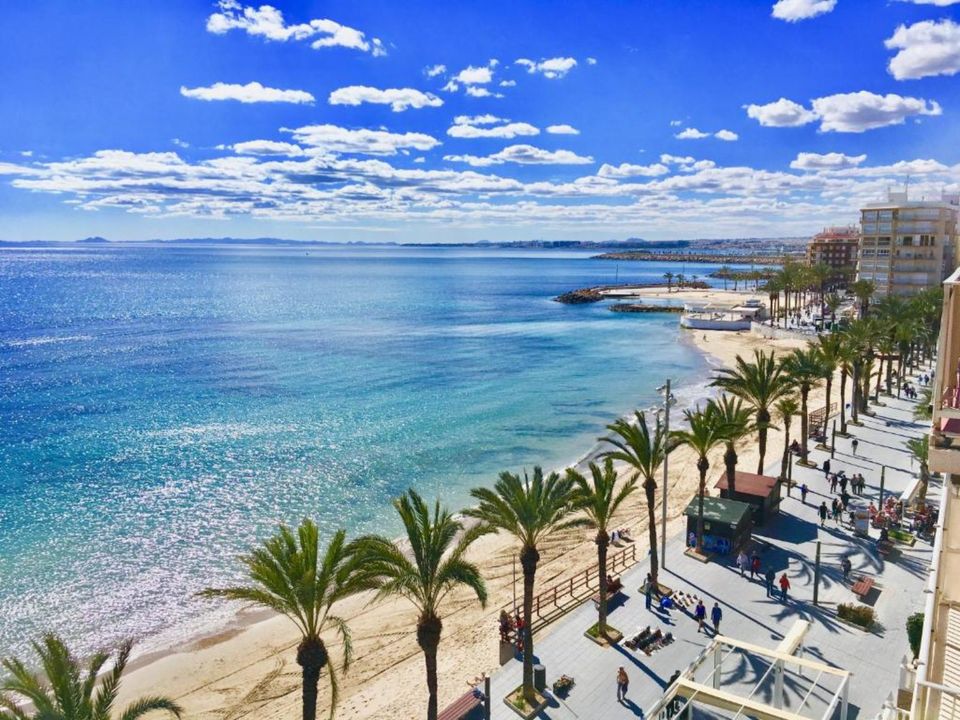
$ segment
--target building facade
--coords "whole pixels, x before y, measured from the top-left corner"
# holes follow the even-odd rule
[[[888,202],[870,204],[861,209],[860,238],[857,263],[857,279],[874,281],[877,295],[910,295],[939,285],[954,269],[957,252],[957,229],[960,196],[944,194],[939,201],[909,201],[906,192],[889,193]]]
[[[860,231],[857,226],[848,226],[844,227],[829,227],[814,235],[807,247],[806,258],[807,265],[811,266],[822,264],[836,270],[838,274],[845,274],[851,277],[856,269],[859,245]]]

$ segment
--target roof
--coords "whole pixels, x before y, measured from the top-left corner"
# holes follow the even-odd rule
[[[744,516],[750,516],[754,510],[751,505],[739,501],[708,496],[704,498],[704,508],[703,512],[704,520],[710,522],[719,522],[724,524],[736,526],[743,520]],[[689,517],[696,517],[698,512],[698,497],[694,496],[683,513]]]
[[[778,479],[774,477],[738,471],[735,471],[735,489],[738,494],[742,494],[763,497],[768,497],[778,481]],[[713,486],[722,490],[727,490],[727,477],[725,471]]]

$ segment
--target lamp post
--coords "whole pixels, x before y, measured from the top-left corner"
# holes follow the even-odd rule
[[[666,444],[663,464],[662,503],[661,534],[661,544],[660,561],[661,567],[665,568],[666,529],[667,517],[667,494],[668,472],[668,455]],[[664,440],[665,444],[669,443],[669,418],[670,406],[674,398],[670,391],[670,386],[671,382],[668,377],[664,385],[657,388],[657,392],[664,396]]]

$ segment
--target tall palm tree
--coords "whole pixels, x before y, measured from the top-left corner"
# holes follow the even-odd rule
[[[907,441],[906,445],[911,454],[912,458],[917,460],[920,466],[919,471],[920,485],[918,491],[918,497],[921,502],[926,498],[929,480],[929,434],[925,434],[919,438],[912,438]]]
[[[537,566],[540,559],[538,544],[553,532],[580,525],[580,521],[569,518],[574,509],[571,501],[573,481],[554,472],[544,478],[541,467],[535,467],[532,478],[505,472],[500,475],[493,488],[474,488],[470,495],[479,502],[476,507],[465,510],[464,515],[480,520],[485,529],[502,530],[514,536],[521,543],[520,560],[523,573],[523,615],[524,627],[523,650],[523,694],[531,704],[534,700],[533,668],[532,607]]]
[[[776,408],[779,418],[783,424],[784,430],[784,446],[781,463],[780,477],[781,481],[785,481],[788,474],[788,468],[790,448],[790,430],[792,418],[799,412],[799,405],[795,396],[790,395],[784,397],[777,401]]]
[[[636,490],[637,480],[635,476],[618,486],[618,476],[613,464],[612,458],[607,456],[602,469],[595,463],[589,463],[592,482],[572,468],[567,471],[568,477],[574,482],[573,497],[573,505],[586,516],[584,525],[596,531],[595,542],[597,547],[599,595],[598,628],[601,637],[607,637],[607,553],[610,541],[610,531],[614,516],[625,500]]]
[[[690,447],[698,456],[697,467],[699,472],[698,509],[696,551],[703,554],[703,506],[706,489],[706,475],[709,468],[708,454],[720,444],[724,442],[723,427],[715,404],[712,399],[702,411],[699,406],[694,410],[684,410],[684,416],[689,428],[671,432],[672,439],[678,443]]]
[[[823,371],[823,378],[826,382],[825,403],[824,431],[826,434],[826,423],[831,413],[830,409],[832,397],[833,378],[842,361],[843,343],[842,338],[836,334],[832,333],[818,336],[816,347],[818,351]]]
[[[667,272],[663,274],[663,276],[667,283],[667,289],[668,295],[671,290],[672,282],[675,276],[673,272]]]
[[[728,489],[731,498],[734,498],[736,466],[738,461],[735,444],[739,440],[753,431],[753,424],[752,419],[754,412],[752,408],[744,407],[742,399],[724,394],[715,405],[726,449],[724,459]]]
[[[224,588],[212,588],[202,591],[201,596],[209,598],[224,598],[266,607],[289,618],[302,634],[295,659],[302,669],[302,720],[315,720],[316,714],[319,678],[323,669],[327,667],[331,693],[331,719],[334,715],[339,694],[337,678],[322,636],[324,629],[333,629],[343,641],[342,670],[347,671],[352,658],[352,645],[350,632],[345,620],[329,612],[334,602],[363,589],[351,573],[344,530],[336,531],[324,554],[320,553],[319,530],[312,520],[304,519],[295,532],[285,525],[280,525],[278,532],[240,559],[247,569],[251,584]]]
[[[601,439],[617,449],[604,453],[605,457],[624,462],[634,470],[634,480],[642,476],[647,508],[651,574],[653,581],[657,583],[659,565],[655,511],[655,493],[657,486],[655,475],[665,458],[668,451],[668,436],[658,414],[652,434],[645,415],[639,411],[635,413],[636,423],[631,423],[622,418],[607,427],[615,436]]]
[[[873,281],[867,280],[858,280],[850,285],[850,289],[858,300],[859,312],[858,318],[862,319],[868,314],[870,300],[876,291],[876,285]]]
[[[6,658],[1,662],[8,675],[0,684],[0,720],[109,720],[118,695],[121,678],[130,656],[132,641],[126,641],[120,645],[112,668],[101,676],[101,671],[110,659],[112,653],[100,652],[90,658],[84,668],[72,654],[60,637],[52,633],[44,636],[41,642],[31,643],[39,658],[42,673],[32,673],[23,661],[16,658]],[[125,708],[119,716],[120,720],[136,720],[150,713],[161,712],[180,718],[183,710],[172,700],[159,696],[146,696],[138,699]],[[28,712],[20,703],[29,703],[33,708]]]
[[[840,397],[839,404],[841,428],[840,433],[845,436],[847,432],[846,397],[847,379],[853,374],[853,363],[858,360],[859,351],[847,331],[839,333],[835,333],[840,343],[840,351],[838,357],[838,365],[840,372]]]
[[[832,291],[825,299],[825,303],[831,315],[831,325],[836,324],[836,313],[842,304],[842,299],[838,293]]]
[[[437,686],[437,654],[442,632],[441,605],[449,593],[459,587],[466,587],[475,594],[482,607],[486,607],[487,589],[478,567],[465,559],[467,549],[485,530],[478,524],[468,529],[437,501],[431,509],[413,489],[393,502],[402,522],[410,549],[408,554],[386,537],[374,535],[361,537],[349,545],[358,579],[363,585],[377,590],[375,601],[394,594],[407,599],[418,610],[417,641],[424,655],[429,698],[427,709],[427,720],[436,720],[438,713]]]
[[[808,398],[810,390],[818,385],[824,374],[823,366],[818,349],[814,346],[802,349],[796,349],[784,358],[781,365],[786,375],[799,391],[801,400],[801,460],[802,464],[808,464]]]
[[[759,454],[757,474],[762,474],[767,444],[767,436],[771,421],[771,409],[775,402],[791,392],[790,381],[777,361],[774,352],[766,353],[755,349],[752,362],[745,361],[741,356],[737,355],[734,369],[725,368],[718,371],[718,375],[711,384],[743,400],[755,410],[755,424],[758,434],[758,446]]]

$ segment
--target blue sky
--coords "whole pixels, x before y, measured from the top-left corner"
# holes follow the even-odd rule
[[[855,222],[857,207],[909,179],[912,195],[932,197],[960,182],[960,0],[732,0],[716,1],[405,3],[365,0],[248,5],[240,1],[33,1],[4,3],[0,35],[0,238],[72,240],[96,233],[114,239],[226,236],[333,240],[456,241],[545,238],[574,239],[774,236],[811,234],[824,225]]]

